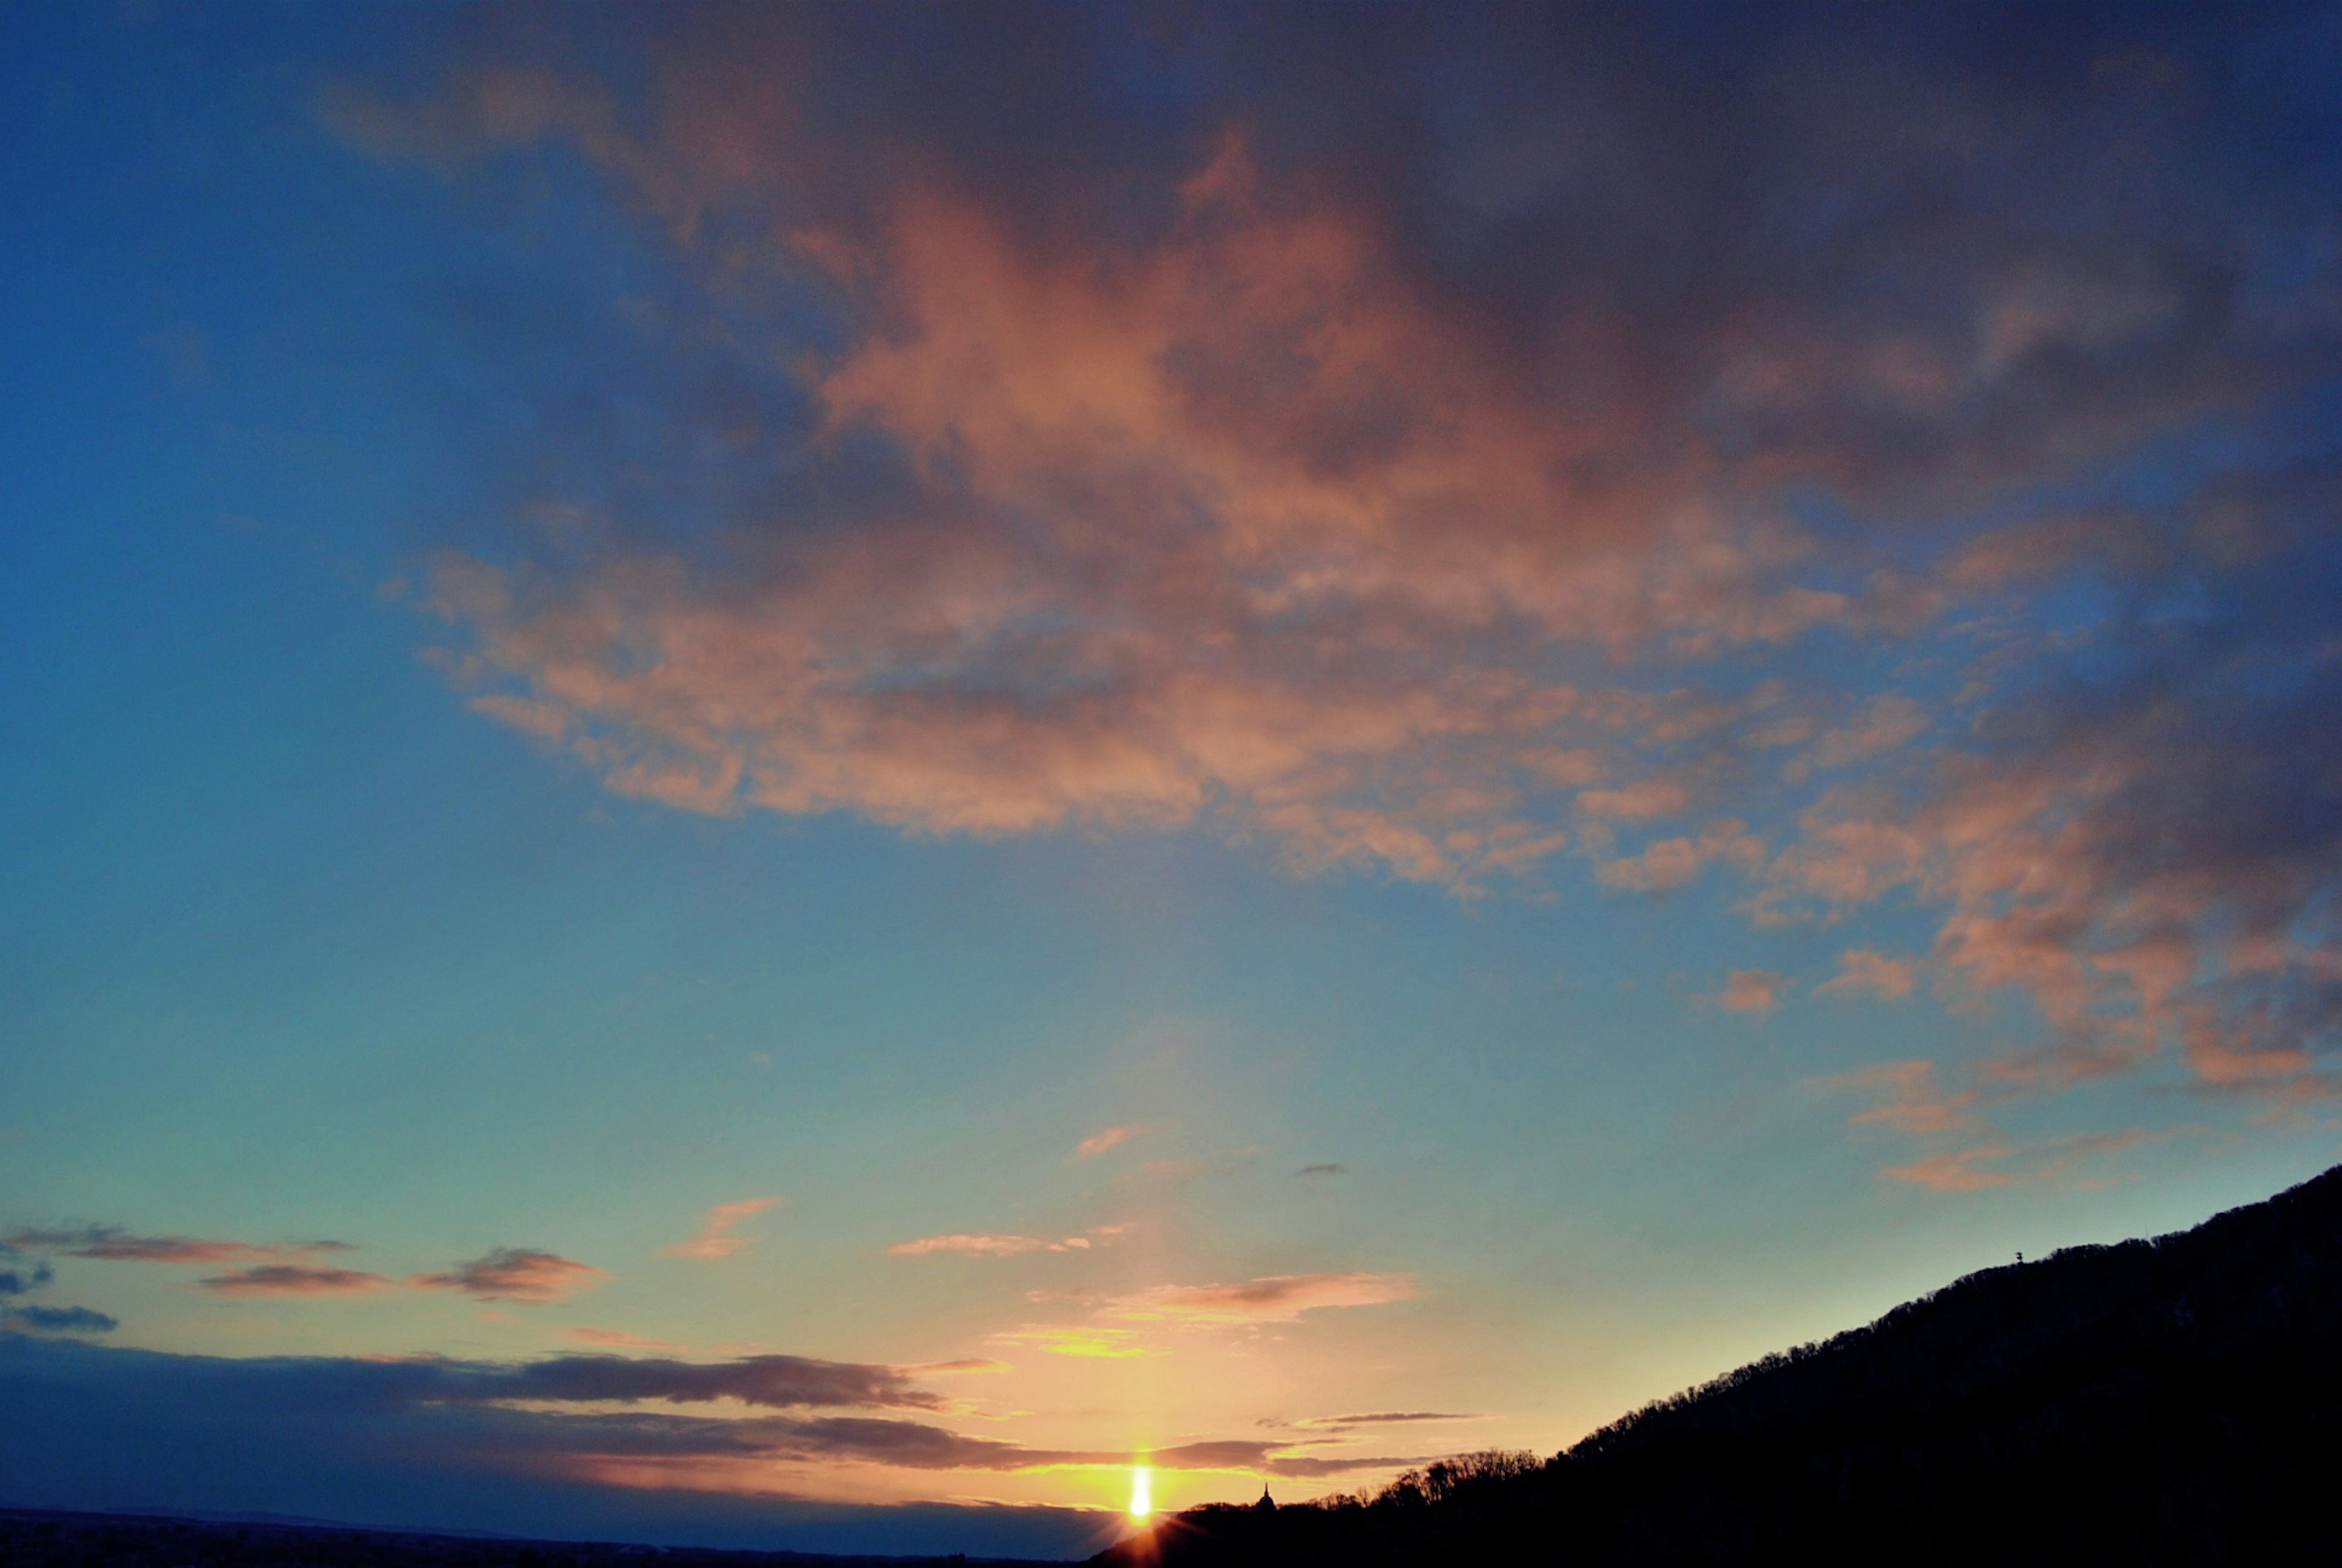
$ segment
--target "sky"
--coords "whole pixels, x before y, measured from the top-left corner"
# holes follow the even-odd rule
[[[378,1523],[731,1544],[1079,1554],[1115,1537],[1140,1466],[1158,1507],[1356,1490],[1442,1453],[1562,1446],[1636,1406],[2017,1255],[2178,1228],[2317,1173],[2342,1144],[2342,15],[2330,6],[145,5],[0,12],[0,1504],[262,1512]]]

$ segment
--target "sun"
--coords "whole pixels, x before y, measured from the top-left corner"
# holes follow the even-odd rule
[[[1152,1515],[1153,1508],[1150,1467],[1140,1465],[1133,1467],[1131,1473],[1131,1493],[1127,1513],[1134,1521],[1143,1522]]]

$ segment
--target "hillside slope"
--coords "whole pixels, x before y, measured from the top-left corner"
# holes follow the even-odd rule
[[[1830,1341],[1776,1355],[1628,1416],[1539,1465],[1486,1458],[1406,1479],[1366,1503],[1191,1513],[1106,1555],[1116,1563],[1733,1563],[1777,1562],[2257,1563],[2342,1560],[2342,1518],[2330,1504],[2342,1459],[2342,1167],[2298,1187],[2172,1236],[2065,1251],[2043,1261],[1980,1272]]]

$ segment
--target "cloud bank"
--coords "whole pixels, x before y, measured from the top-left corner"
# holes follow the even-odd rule
[[[2294,14],[1778,5],[1676,28],[1660,7],[1417,15],[1249,7],[1194,18],[1175,47],[1128,8],[902,19],[669,8],[616,24],[590,70],[468,44],[422,96],[337,90],[327,119],[365,153],[445,172],[572,159],[669,270],[662,310],[592,327],[663,373],[625,411],[643,449],[541,454],[549,493],[501,548],[444,554],[425,598],[451,629],[440,660],[476,709],[590,767],[613,791],[696,812],[846,813],[924,834],[1192,827],[1263,844],[1297,872],[1352,867],[1478,894],[1560,882],[1584,896],[1729,896],[1756,924],[1843,922],[1917,906],[1936,924],[1925,971],[1956,1006],[2007,994],[2031,1007],[2039,1037],[1975,1074],[2037,1091],[2167,1064],[2207,1091],[2278,1097],[2323,1091],[2342,1013],[2342,663],[2334,656],[2342,460],[2329,414],[2342,365],[2336,105]],[[1166,95],[1140,103],[1104,86],[1130,57],[1162,66]],[[1911,975],[1883,957],[1830,987],[1895,1000]],[[1763,1013],[1777,992],[1736,977],[1720,1000]]]

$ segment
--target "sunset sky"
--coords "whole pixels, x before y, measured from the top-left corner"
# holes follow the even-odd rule
[[[0,1504],[175,1508],[733,1544],[1079,1553],[1116,1532],[1140,1463],[1158,1506],[1371,1487],[1423,1457],[1492,1445],[1552,1452],[1633,1407],[2022,1253],[2177,1228],[2326,1168],[2342,1144],[2342,18],[2331,6],[204,5],[106,2],[0,12]]]

